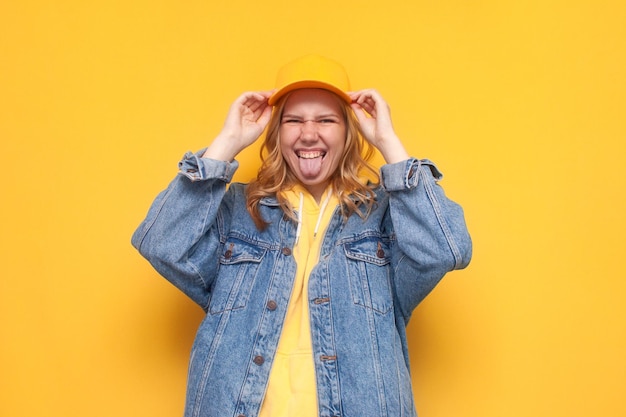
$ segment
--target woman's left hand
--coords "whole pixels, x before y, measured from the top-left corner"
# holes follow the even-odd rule
[[[387,163],[393,163],[402,161],[409,158],[408,154],[395,132],[393,128],[389,106],[379,93],[373,89],[364,90],[348,93],[352,100],[351,106],[355,112],[361,128],[361,132],[366,140],[379,150]]]

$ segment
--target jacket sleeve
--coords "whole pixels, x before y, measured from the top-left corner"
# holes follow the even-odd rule
[[[399,250],[393,255],[394,263],[394,282],[396,295],[401,305],[403,315],[408,318],[413,310],[430,292],[447,272],[456,269],[462,269],[468,265],[472,254],[472,242],[465,223],[463,211],[459,205],[447,198],[438,183],[442,175],[430,160],[411,159],[398,163],[385,165],[380,169],[383,186],[389,194],[389,208]]]
[[[164,191],[159,194],[151,205],[146,217],[134,233],[131,240],[133,245],[152,265],[157,271],[202,307],[206,310],[210,295],[210,287],[217,270],[219,256],[216,255],[220,245],[220,229],[225,222],[224,215],[228,212],[220,206],[227,206],[226,187],[238,166],[236,160],[230,163],[202,158],[202,150],[196,154],[186,153],[179,165],[179,173]]]

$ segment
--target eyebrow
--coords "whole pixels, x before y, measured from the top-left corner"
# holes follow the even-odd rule
[[[315,116],[314,119],[320,119],[324,118],[331,117],[341,118],[342,116],[336,113],[326,113]],[[302,118],[302,116],[295,114],[287,113],[282,115],[282,118],[290,117],[291,118]]]

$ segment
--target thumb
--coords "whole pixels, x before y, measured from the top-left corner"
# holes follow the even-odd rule
[[[259,117],[257,121],[258,124],[264,127],[268,124],[271,117],[272,111],[272,106],[267,105]]]
[[[362,106],[357,103],[354,102],[350,104],[357,118],[360,123],[367,121],[368,117],[366,112],[365,111]]]

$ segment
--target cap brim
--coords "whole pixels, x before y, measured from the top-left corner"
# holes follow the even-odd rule
[[[353,101],[348,94],[340,89],[332,85],[318,81],[300,81],[293,83],[289,84],[277,90],[268,100],[268,104],[272,106],[276,104],[281,97],[290,92],[298,89],[315,88],[324,89],[332,92],[339,96],[343,100],[348,104],[349,104]]]

